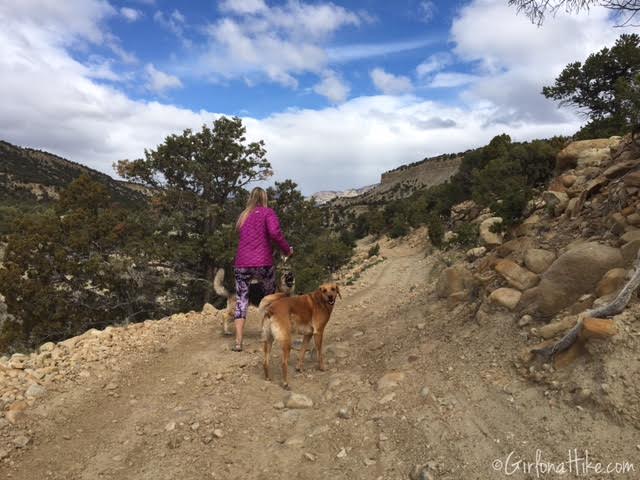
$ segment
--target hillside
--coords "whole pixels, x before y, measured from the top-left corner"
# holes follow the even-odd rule
[[[382,173],[380,183],[376,184],[357,195],[339,195],[327,202],[331,207],[349,207],[357,211],[363,206],[380,204],[393,200],[408,197],[416,191],[444,183],[457,172],[462,161],[463,153],[426,158],[421,161],[399,167],[395,169]]]
[[[46,202],[57,199],[61,190],[83,173],[87,174],[93,179],[107,186],[114,200],[123,204],[134,204],[144,200],[145,194],[137,186],[121,181],[116,180],[105,174],[50,153],[34,149],[19,147],[0,140],[0,202],[7,203],[29,203]]]

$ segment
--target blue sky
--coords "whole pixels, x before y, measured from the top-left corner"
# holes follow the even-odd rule
[[[180,88],[169,87],[155,91],[146,90],[138,83],[123,84],[123,89],[133,98],[144,100],[157,99],[192,109],[202,109],[263,118],[274,112],[290,108],[321,108],[336,102],[313,90],[319,79],[314,64],[294,75],[297,85],[293,89],[290,82],[270,79],[268,73],[248,68],[232,76],[215,70],[201,71],[202,58],[211,56],[210,29],[230,19],[239,23],[244,20],[243,15],[222,6],[225,2],[197,1],[175,6],[175,2],[157,0],[152,2],[113,1],[112,6],[121,12],[111,20],[111,30],[142,65],[152,63],[156,69],[180,79]],[[349,97],[379,94],[369,72],[383,64],[385,72],[401,76],[415,69],[425,58],[448,49],[448,32],[457,3],[444,1],[405,0],[397,2],[353,1],[333,4],[333,9],[345,16],[344,25],[337,19],[326,28],[331,31],[317,42],[328,52],[324,68],[332,70],[350,89]],[[432,98],[448,98],[453,93],[449,90],[416,85]],[[286,2],[266,2],[262,5],[284,8],[283,13],[295,17],[294,9],[288,8]],[[78,59],[87,63],[95,52],[78,52]],[[127,64],[114,66],[118,74],[124,75],[131,71]],[[458,71],[468,72],[468,65],[458,65]],[[323,3],[316,2],[307,4],[319,8]],[[252,18],[265,18],[258,13]]]
[[[0,138],[17,144],[45,149],[112,174],[114,160],[142,157],[145,148],[155,148],[166,135],[209,123],[219,115],[238,115],[244,119],[250,140],[264,139],[276,179],[293,178],[305,192],[356,187],[377,182],[382,171],[429,156],[485,145],[494,135],[505,132],[518,141],[574,132],[583,120],[540,96],[541,86],[551,84],[564,65],[612,43],[624,29],[615,29],[606,11],[596,8],[580,15],[557,15],[538,29],[501,0],[432,1],[424,0],[375,1],[235,0],[177,2],[168,0],[26,0],[0,3]]]

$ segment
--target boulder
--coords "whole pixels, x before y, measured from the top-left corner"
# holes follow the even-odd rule
[[[505,259],[498,262],[495,266],[495,270],[502,275],[505,280],[512,286],[522,291],[532,288],[539,282],[539,278],[537,275],[522,267],[510,260]]]
[[[627,243],[622,246],[620,250],[624,261],[624,265],[628,267],[632,265],[635,260],[639,250],[640,250],[640,240],[634,240]]]
[[[575,175],[570,174],[566,174],[559,177],[561,183],[562,183],[565,188],[569,188],[570,187],[575,183],[577,178]]]
[[[634,212],[634,213],[629,214],[626,218],[628,224],[636,227],[640,226],[640,214]]]
[[[500,306],[507,308],[509,310],[514,310],[520,300],[522,294],[520,291],[510,288],[503,287],[495,290],[489,295],[489,300],[493,303]]]
[[[451,220],[457,221],[474,218],[478,215],[480,211],[480,207],[472,200],[467,200],[451,207]]]
[[[522,261],[525,252],[529,249],[537,246],[537,241],[535,238],[528,236],[522,236],[508,241],[496,248],[496,252],[499,257],[504,258],[508,257],[517,262]]]
[[[634,160],[622,162],[618,162],[608,168],[601,173],[605,176],[610,179],[618,178],[626,173],[630,170],[638,166],[639,162],[640,163],[638,159],[634,159]]]
[[[562,172],[571,168],[589,166],[598,166],[604,161],[611,158],[611,149],[616,148],[620,141],[619,136],[605,139],[597,139],[577,141],[571,143],[557,154],[556,159],[556,172]]]
[[[487,251],[486,247],[480,246],[482,247],[477,247],[470,249],[466,252],[466,257],[471,260],[474,260],[481,257],[485,255]]]
[[[609,216],[608,220],[608,224],[610,227],[612,232],[617,235],[622,235],[625,231],[627,224],[626,220],[623,214],[619,212],[615,212]]]
[[[440,298],[446,298],[454,294],[466,291],[474,286],[475,282],[472,274],[462,264],[456,264],[442,271],[439,277],[436,287],[436,292]]]
[[[548,190],[548,191],[543,192],[542,197],[547,207],[553,210],[554,215],[558,216],[564,212],[569,202],[569,197],[567,193],[556,191],[552,191]]]
[[[628,173],[623,179],[624,185],[628,187],[640,187],[640,171],[633,171],[635,172]]]
[[[614,268],[623,266],[623,258],[619,249],[594,242],[586,242],[573,247],[556,259],[550,267],[543,273],[539,284],[523,293],[519,307],[526,313],[548,317],[571,305],[584,294],[593,292],[596,286],[606,272]]]
[[[621,240],[624,242],[634,242],[632,241],[640,240],[640,228],[639,230],[635,230],[629,231],[625,233],[621,236]]]
[[[556,257],[556,255],[552,252],[547,250],[536,248],[529,248],[524,254],[524,264],[528,269],[537,274],[543,273],[552,264]]]
[[[500,245],[503,241],[503,237],[502,233],[495,233],[491,231],[492,227],[503,222],[503,219],[500,217],[489,217],[481,222],[479,228],[479,232],[480,238],[484,245],[490,247]]]
[[[516,230],[516,234],[520,236],[525,236],[529,235],[534,234],[537,228],[541,221],[541,217],[537,214],[533,214],[526,219],[518,226]]]
[[[623,268],[614,268],[616,269],[609,270],[601,279],[596,288],[596,293],[597,297],[603,297],[618,292],[623,287],[626,282],[626,277],[627,271]]]

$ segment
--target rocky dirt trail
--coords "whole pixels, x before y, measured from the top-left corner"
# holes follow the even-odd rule
[[[176,328],[159,327],[151,344],[119,355],[114,368],[95,362],[93,370],[51,387],[13,424],[4,423],[0,430],[0,479],[150,479],[388,479],[452,479],[553,478],[554,474],[525,473],[518,459],[534,462],[539,448],[542,462],[565,463],[571,448],[581,457],[588,449],[591,463],[630,462],[636,471],[616,476],[640,479],[639,431],[595,406],[580,407],[558,399],[549,387],[533,384],[518,375],[513,365],[518,353],[518,326],[496,314],[490,325],[479,325],[469,304],[451,307],[436,299],[434,281],[443,266],[435,256],[424,256],[424,245],[405,243],[381,249],[385,260],[366,269],[352,285],[343,287],[343,300],[337,304],[325,338],[329,371],[318,372],[314,358],[307,357],[305,372],[291,374],[292,391],[313,401],[313,405],[286,405],[288,393],[279,386],[279,351],[274,347],[274,383],[263,380],[258,318],[250,317],[245,351],[239,354],[229,351],[231,340],[221,336],[219,315],[188,314],[161,322],[175,322]],[[133,336],[149,325],[128,329]],[[498,461],[508,462],[500,472]]]

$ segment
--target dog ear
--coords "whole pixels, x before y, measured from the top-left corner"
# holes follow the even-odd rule
[[[336,283],[336,291],[340,299],[342,299],[342,296],[341,295],[339,286]]]

